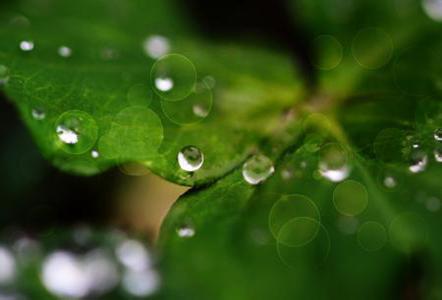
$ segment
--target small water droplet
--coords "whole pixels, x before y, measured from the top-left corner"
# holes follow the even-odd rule
[[[94,148],[91,152],[91,157],[94,158],[98,158],[100,157],[100,153],[95,149]]]
[[[394,177],[390,176],[387,176],[385,177],[383,182],[385,187],[390,188],[394,188],[397,184],[396,179]]]
[[[167,92],[171,90],[173,88],[174,84],[172,79],[170,78],[156,78],[155,81],[155,85],[158,90],[163,92]]]
[[[435,130],[433,135],[435,140],[438,141],[442,141],[442,128],[439,128]]]
[[[29,52],[33,50],[34,48],[34,42],[29,40],[25,40],[20,42],[20,48],[22,51]]]
[[[152,58],[156,59],[168,53],[170,49],[170,45],[169,41],[166,37],[158,35],[154,35],[146,38],[143,42],[143,47],[145,54],[151,57]]]
[[[62,46],[58,48],[58,52],[59,56],[64,57],[62,58],[67,58],[71,56],[72,54],[72,49],[66,46]]]
[[[195,234],[195,229],[192,227],[188,225],[185,225],[178,228],[177,229],[177,233],[179,237],[184,238],[190,238],[194,236]]]
[[[62,125],[58,125],[56,129],[57,133],[58,136],[61,141],[66,144],[74,144],[78,143],[78,134],[74,129],[70,129]]]
[[[31,113],[33,118],[36,120],[41,121],[39,120],[44,120],[46,118],[46,114],[44,110],[38,108],[34,108]]]
[[[417,173],[422,172],[426,169],[428,162],[428,157],[426,153],[422,151],[414,151],[411,153],[409,169],[412,173]]]
[[[185,171],[190,172],[194,172],[198,170],[202,167],[204,160],[204,156],[202,152],[197,147],[193,146],[186,146],[179,152],[177,158],[180,168]]]
[[[271,176],[275,171],[273,163],[267,156],[260,154],[253,156],[244,163],[242,169],[242,175],[246,182],[250,184],[255,185],[259,184],[263,182]]]
[[[0,86],[5,85],[9,80],[9,70],[6,66],[2,65],[0,65]]]

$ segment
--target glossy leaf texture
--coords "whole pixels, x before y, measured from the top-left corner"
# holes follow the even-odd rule
[[[210,43],[192,34],[188,19],[181,14],[174,1],[83,1],[72,3],[68,1],[42,1],[24,0],[1,3],[0,60],[3,88],[10,100],[14,102],[44,155],[62,170],[84,175],[96,174],[112,166],[132,162],[141,163],[168,180],[187,185],[199,184],[212,181],[236,167],[279,122],[280,114],[303,94],[301,80],[286,55],[245,45],[222,43]],[[201,169],[191,174],[180,169],[177,160],[178,153],[186,146],[195,146],[204,153],[205,161]]]

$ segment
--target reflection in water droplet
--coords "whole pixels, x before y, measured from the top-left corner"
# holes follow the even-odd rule
[[[431,197],[427,199],[425,205],[428,211],[432,212],[436,212],[440,210],[441,204],[441,200],[435,197]]]
[[[172,79],[170,78],[156,78],[155,81],[155,86],[159,91],[166,92],[170,91],[173,88],[174,84]]]
[[[185,225],[178,228],[177,229],[177,235],[182,238],[189,238],[194,236],[195,234],[195,230],[194,228],[189,226],[190,225]]]
[[[60,56],[64,58],[67,58],[71,56],[72,54],[72,49],[66,46],[62,46],[60,47],[59,47],[57,51],[59,55]]]
[[[169,101],[179,101],[185,98],[193,91],[196,80],[196,71],[192,62],[184,56],[177,54],[171,54],[160,57],[160,59],[156,61],[151,70],[151,80],[155,93],[164,100]]]
[[[125,290],[129,293],[134,296],[141,297],[146,297],[155,293],[158,289],[160,285],[160,278],[156,271],[148,269],[142,271],[138,271],[126,270],[123,276],[122,284]]]
[[[135,240],[124,240],[116,249],[116,255],[119,260],[125,267],[134,271],[140,271],[144,270],[148,268],[152,265],[152,260],[149,253],[143,244]]]
[[[194,172],[200,169],[202,166],[204,162],[204,156],[202,152],[197,147],[193,146],[186,146],[178,153],[177,157],[178,163],[181,169],[188,172]]]
[[[34,45],[33,41],[25,40],[23,41],[21,41],[19,46],[22,51],[27,52],[32,51],[34,49]]]
[[[0,86],[5,85],[9,80],[9,70],[6,66],[2,65],[0,65]]]
[[[16,270],[16,265],[15,260],[13,255],[9,250],[4,247],[0,246],[0,286],[2,285],[11,283],[14,278],[15,278]]]
[[[35,108],[31,110],[32,117],[36,120],[44,120],[46,116],[46,113],[41,109]]]
[[[426,168],[428,163],[428,157],[426,153],[422,151],[418,150],[420,151],[413,151],[411,154],[409,169],[412,173],[419,173],[425,171]]]
[[[156,59],[168,53],[170,49],[170,44],[168,39],[163,36],[157,35],[153,35],[148,37],[143,41],[143,49],[146,55],[150,56],[152,58]]]
[[[389,188],[393,188],[397,185],[396,180],[394,177],[390,176],[387,176],[385,177],[383,182],[385,187]]]
[[[318,57],[313,63],[318,69],[325,70],[331,70],[337,67],[340,63],[342,59],[343,55],[343,48],[340,42],[334,37],[330,35],[321,35],[314,40],[315,51]]]
[[[59,138],[63,143],[70,144],[74,144],[78,143],[78,133],[77,133],[72,129],[70,129],[62,125],[58,126],[57,126],[56,130]]]
[[[91,157],[94,158],[99,158],[100,154],[96,149],[93,149],[91,152]]]
[[[242,174],[245,181],[252,185],[256,185],[262,183],[272,175],[275,171],[273,163],[266,155],[258,154],[253,156],[244,163],[242,169]]]
[[[439,128],[435,130],[433,135],[435,140],[438,141],[442,141],[442,128]]]
[[[387,242],[388,237],[387,236],[387,232],[385,228],[382,224],[375,222],[370,221],[363,223],[358,231],[357,237],[359,244],[364,250],[369,251],[375,251],[379,250],[384,247]]]
[[[87,113],[79,110],[72,110],[64,113],[57,119],[55,128],[58,141],[61,141],[60,147],[66,152],[74,154],[81,154],[92,148],[97,138],[98,130],[95,120]]]
[[[425,12],[428,16],[429,17],[435,21],[440,22],[442,22],[442,0],[423,0],[422,3],[423,8]]]
[[[346,180],[338,185],[335,189],[333,195],[333,202],[337,211],[344,215],[349,216],[354,216],[362,213],[366,208],[368,204],[368,193],[364,185],[356,181],[352,180]]]

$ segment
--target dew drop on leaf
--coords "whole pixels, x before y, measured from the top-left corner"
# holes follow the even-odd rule
[[[59,47],[57,51],[59,56],[64,57],[62,58],[67,58],[71,56],[72,54],[72,49],[66,46],[62,46],[60,47]]]
[[[34,42],[29,40],[23,40],[25,41],[21,41],[19,46],[21,50],[25,52],[29,52],[33,50],[34,48]]]
[[[94,158],[99,158],[100,154],[97,150],[93,149],[91,152],[91,157]]]
[[[195,229],[192,227],[188,225],[186,225],[179,227],[176,231],[178,236],[182,238],[189,238],[194,236],[195,234]]]
[[[335,182],[339,182],[345,179],[349,176],[350,172],[350,168],[348,164],[348,155],[346,151],[339,144],[333,143],[329,143],[322,147],[320,151],[319,173],[325,178],[330,181]]]
[[[245,181],[252,185],[256,185],[262,183],[272,175],[275,171],[273,163],[266,155],[258,154],[253,156],[244,163],[242,169],[242,175]]]
[[[419,173],[425,171],[426,168],[428,163],[428,157],[426,153],[420,150],[412,151],[412,152],[410,156],[410,163],[409,168],[410,172],[415,173]]]
[[[384,179],[383,183],[385,187],[390,188],[390,189],[396,187],[397,183],[395,178],[391,176],[386,176]]]
[[[156,61],[151,70],[151,83],[156,94],[166,101],[180,101],[189,95],[194,88],[196,80],[196,71],[194,65],[189,59],[182,55],[176,54],[170,54],[160,58],[160,59]]]
[[[202,166],[204,162],[204,155],[199,148],[198,148],[194,146],[186,146],[178,153],[177,157],[178,163],[181,169],[187,172],[194,172],[200,169]]]
[[[46,114],[44,110],[38,108],[34,108],[33,110],[32,108],[31,114],[34,119],[40,121],[40,120],[44,120],[46,118]]]
[[[95,120],[86,112],[78,110],[72,110],[64,113],[57,119],[55,128],[60,147],[66,152],[74,154],[80,154],[85,152],[93,146],[97,138],[98,130]]]
[[[435,140],[439,142],[440,141],[442,141],[442,128],[438,128],[435,130],[433,135]]]

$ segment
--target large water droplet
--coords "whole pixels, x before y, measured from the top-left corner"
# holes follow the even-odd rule
[[[428,157],[426,153],[420,150],[416,150],[418,151],[413,151],[410,156],[410,161],[409,170],[413,173],[418,173],[422,172],[426,169],[428,162]]]
[[[423,8],[425,12],[428,16],[429,17],[435,21],[440,22],[442,22],[442,0],[423,0],[422,3]]]
[[[181,227],[177,228],[177,235],[182,238],[189,238],[194,236],[195,234],[195,229],[192,227],[188,225],[183,225],[185,226],[179,226]]]
[[[168,53],[170,49],[170,44],[168,39],[162,36],[158,35],[154,35],[146,38],[143,42],[143,49],[146,55],[150,56],[152,58],[156,59]]]
[[[327,144],[321,148],[320,152],[319,173],[325,178],[333,182],[339,182],[345,179],[349,176],[350,172],[350,168],[348,164],[348,155],[346,151],[338,144],[334,143],[329,143],[331,144]]]
[[[72,49],[66,46],[63,46],[59,47],[57,51],[59,55],[60,56],[64,58],[67,58],[72,56]]]
[[[244,163],[242,169],[242,175],[246,182],[250,184],[255,185],[259,184],[263,182],[271,176],[275,171],[273,163],[266,155],[258,154],[253,156]]]
[[[155,92],[163,99],[169,101],[178,101],[183,99],[191,93],[194,87],[196,80],[196,71],[192,62],[184,56],[177,54],[170,54],[160,58],[152,67],[151,72],[151,81]]]
[[[60,148],[69,153],[76,154],[80,154],[85,152],[93,146],[97,138],[98,130],[95,120],[87,113],[79,110],[72,110],[64,113],[60,116],[56,122],[56,133]]]
[[[434,134],[433,135],[435,140],[438,141],[442,141],[442,128],[437,128],[434,132]]]
[[[45,119],[46,118],[46,114],[44,110],[38,108],[34,108],[33,110],[32,108],[31,114],[34,119],[40,121]]]
[[[0,86],[5,85],[9,80],[9,70],[6,66],[2,65],[0,65]]]
[[[178,163],[181,169],[188,172],[194,172],[198,170],[202,167],[204,160],[204,156],[200,149],[194,146],[186,146],[178,153],[177,157]]]
[[[21,50],[25,52],[29,52],[33,50],[34,48],[34,42],[29,40],[23,40],[25,41],[21,41],[19,46]]]

